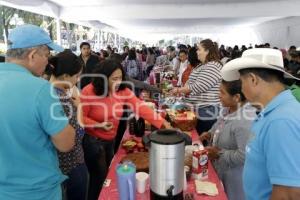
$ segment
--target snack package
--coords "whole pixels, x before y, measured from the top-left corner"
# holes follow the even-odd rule
[[[196,180],[204,180],[208,178],[208,151],[203,148],[205,147],[201,146],[197,149],[193,151],[192,166],[192,177]]]

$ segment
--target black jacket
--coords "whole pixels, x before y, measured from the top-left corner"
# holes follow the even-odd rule
[[[94,70],[96,65],[100,62],[98,56],[94,55],[91,55],[85,65],[84,59],[83,61],[82,57],[80,53],[79,59],[81,62],[83,66],[83,68],[82,75],[89,74],[93,73]],[[80,83],[80,88],[82,89],[92,81],[91,77],[83,77],[85,78],[81,78]]]

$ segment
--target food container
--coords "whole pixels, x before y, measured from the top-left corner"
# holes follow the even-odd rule
[[[189,131],[193,130],[196,126],[197,122],[197,119],[195,113],[192,111],[185,111],[182,113],[172,110],[167,110],[168,116],[170,120],[171,124],[174,128],[178,128],[182,131]]]

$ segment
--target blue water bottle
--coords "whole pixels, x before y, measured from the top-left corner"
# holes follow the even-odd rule
[[[120,200],[136,200],[136,167],[133,163],[129,162],[125,162],[121,164],[118,164],[116,168],[116,169],[118,185],[119,197]]]

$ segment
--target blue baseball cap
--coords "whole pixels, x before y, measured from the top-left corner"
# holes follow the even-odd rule
[[[63,51],[64,49],[60,46],[54,43],[50,38],[48,33],[44,30],[36,25],[26,24],[27,25],[22,25],[15,28],[9,33],[8,40],[8,49],[9,49],[29,48],[41,45],[46,45],[52,50],[59,52]]]

